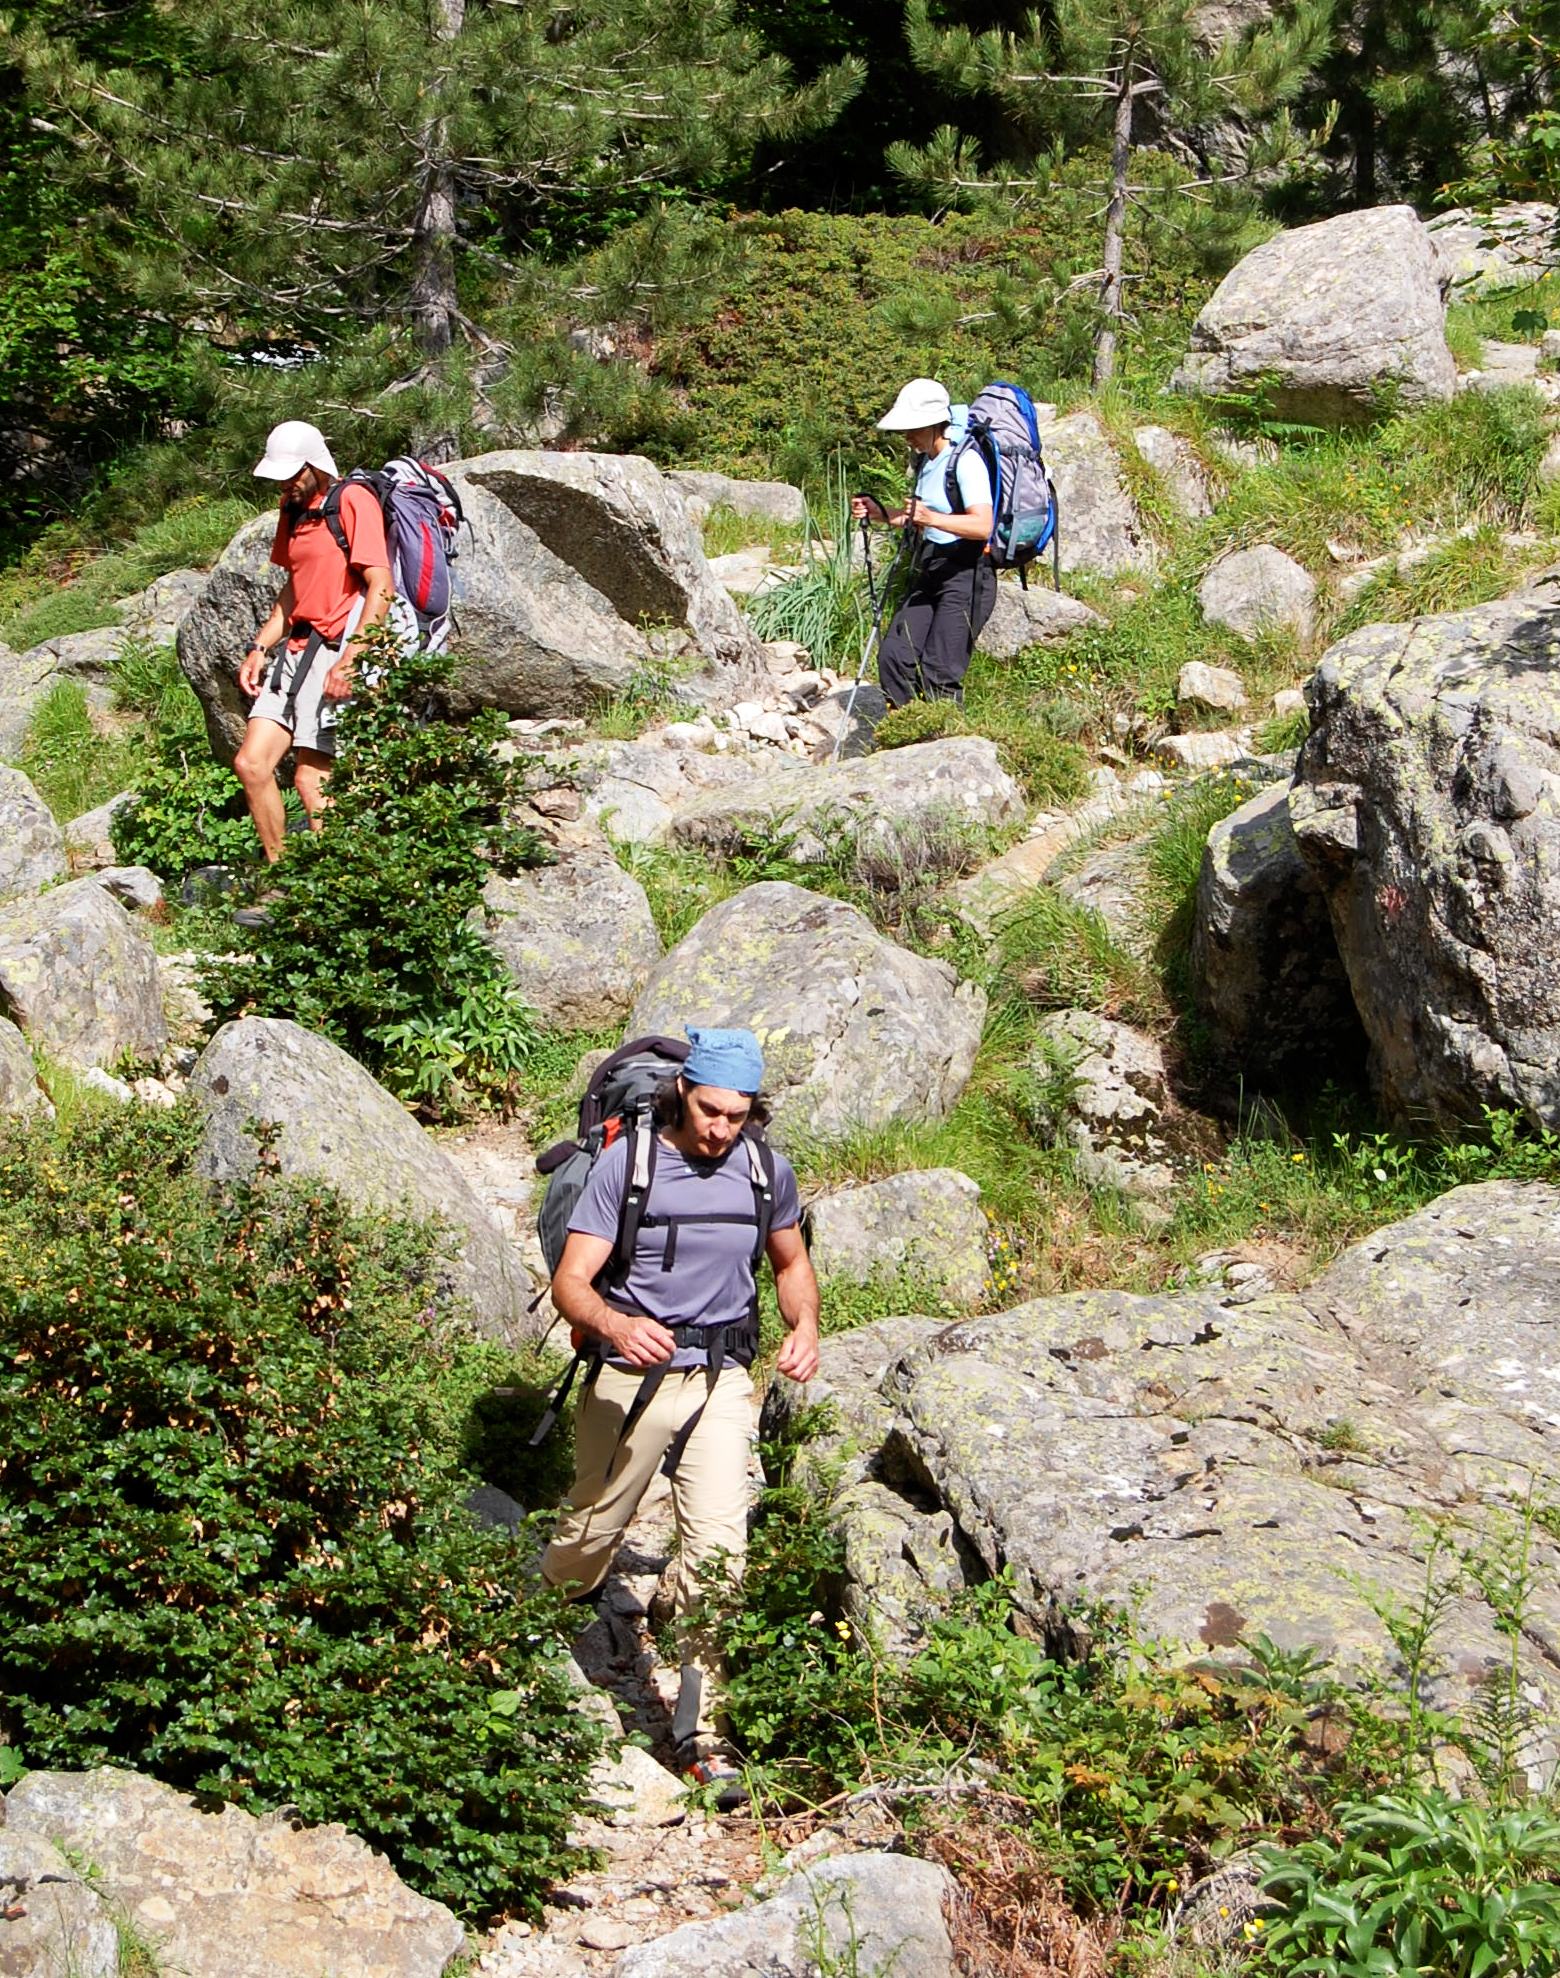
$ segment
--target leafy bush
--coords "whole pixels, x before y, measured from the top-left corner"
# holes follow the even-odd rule
[[[85,1110],[68,1128],[12,1129],[0,1142],[0,1619],[7,1668],[0,1733],[33,1766],[125,1765],[254,1810],[291,1802],[310,1821],[339,1820],[388,1853],[410,1883],[474,1919],[511,1906],[536,1909],[544,1882],[561,1870],[594,1739],[563,1678],[559,1605],[526,1578],[512,1541],[478,1529],[463,1508],[458,1432],[494,1356],[433,1319],[434,1240],[429,1232],[351,1215],[330,1192],[259,1179],[215,1195],[192,1172],[199,1122],[191,1111]]]
[[[1284,1904],[1282,1913],[1264,1934],[1264,1969],[1316,1973],[1318,1978],[1485,1978],[1485,1974],[1530,1973],[1535,1978],[1560,1970],[1560,1822],[1544,1803],[1491,1810],[1472,1800],[1453,1800],[1437,1790],[1386,1795],[1345,1805],[1339,1811],[1338,1832],[1269,1855],[1263,1887]]]
[[[360,686],[344,709],[325,829],[291,837],[272,877],[278,897],[248,959],[212,964],[209,991],[221,1014],[285,1015],[327,1035],[375,1071],[393,1090],[445,1115],[470,1104],[505,1103],[537,1033],[496,958],[472,923],[489,869],[512,871],[541,855],[536,836],[507,822],[524,772],[493,752],[505,732],[502,712],[486,709],[463,727],[433,714],[456,664],[449,654],[404,653],[386,628],[369,634],[360,644]]]
[[[208,863],[240,868],[257,858],[258,844],[240,783],[232,771],[211,758],[203,736],[195,743],[166,743],[159,760],[139,769],[133,802],[118,809],[111,820],[110,831],[116,857],[124,863],[146,865],[170,885]],[[299,814],[295,793],[290,793],[292,815]]]

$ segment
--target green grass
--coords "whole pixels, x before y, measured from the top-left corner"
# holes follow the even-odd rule
[[[1543,550],[1508,547],[1497,528],[1488,523],[1473,535],[1456,539],[1404,571],[1384,573],[1335,616],[1331,626],[1332,636],[1341,636],[1364,625],[1379,622],[1400,622],[1418,616],[1466,609],[1509,594],[1526,570],[1546,559]]]
[[[1509,342],[1536,342],[1535,331],[1525,322],[1519,329],[1516,318],[1536,312],[1546,315],[1551,325],[1560,324],[1560,277],[1550,275],[1495,294],[1451,303],[1446,314],[1446,335],[1461,370],[1479,368],[1480,346],[1485,339]]]
[[[710,511],[701,526],[703,547],[706,557],[712,558],[757,546],[767,547],[776,561],[789,562],[798,559],[809,533],[807,526],[784,523],[769,518],[741,515],[726,506],[717,506]]]
[[[0,637],[17,652],[25,652],[38,645],[78,633],[119,624],[121,615],[116,608],[86,589],[62,588],[51,592],[5,620],[0,627]]]
[[[875,749],[893,749],[948,735],[981,735],[994,741],[1002,767],[1020,784],[1031,806],[1065,809],[1081,801],[1089,789],[1089,757],[1071,731],[1075,711],[1057,696],[1041,688],[1029,689],[1020,668],[1009,664],[981,664],[978,660],[968,677],[964,707],[948,701],[914,701],[891,711],[879,722],[874,738]]]
[[[621,867],[642,885],[663,944],[669,949],[677,945],[707,911],[742,888],[746,882],[702,853],[680,847],[612,840],[613,850]]]
[[[1191,1007],[1190,954],[1195,920],[1197,887],[1208,836],[1214,826],[1256,794],[1256,786],[1244,778],[1225,773],[1201,777],[1175,790],[1162,807],[1148,840],[1146,862],[1145,911],[1156,927],[1155,962],[1169,999],[1183,1013]]]
[[[106,734],[94,720],[83,687],[75,680],[58,679],[36,706],[17,761],[59,822],[65,823],[131,786],[144,755],[144,737],[137,733]]]
[[[749,599],[746,614],[759,638],[768,641],[791,641],[806,648],[814,665],[845,669],[853,666],[869,630],[871,607],[857,540],[858,531],[850,516],[850,487],[838,455],[829,464],[820,514],[810,516],[798,572]],[[885,581],[885,571],[899,544],[880,535],[875,539],[880,584]]]

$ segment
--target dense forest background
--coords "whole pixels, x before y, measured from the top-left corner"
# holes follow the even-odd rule
[[[246,493],[249,461],[272,418],[313,408],[348,458],[382,458],[408,443],[446,456],[535,438],[602,444],[816,481],[831,446],[862,447],[886,377],[916,369],[974,383],[993,366],[1057,394],[1091,374],[1161,379],[1191,311],[1235,253],[1273,225],[1401,198],[1420,207],[1550,194],[1558,134],[1550,105],[1560,23],[1547,0],[1303,0],[1276,13],[1258,0],[1102,0],[1092,7],[901,0],[588,0],[572,6],[469,0],[316,0],[255,19],[242,0],[33,0],[0,16],[0,547],[14,560],[53,525],[56,544],[104,545],[182,500]],[[1104,318],[1120,351],[1100,367]]]

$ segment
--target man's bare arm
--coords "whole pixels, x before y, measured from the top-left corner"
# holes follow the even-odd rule
[[[816,1278],[798,1225],[770,1233],[766,1250],[774,1270],[779,1311],[788,1330],[777,1359],[777,1370],[799,1381],[808,1381],[818,1372],[820,1300]]]
[[[573,1231],[568,1237],[550,1289],[556,1310],[572,1325],[598,1338],[611,1354],[637,1366],[653,1366],[669,1360],[676,1346],[670,1331],[655,1320],[616,1312],[601,1298],[592,1281],[611,1257],[614,1246],[609,1240]]]

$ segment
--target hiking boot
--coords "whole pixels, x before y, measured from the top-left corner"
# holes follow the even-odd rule
[[[264,931],[270,926],[273,908],[283,898],[278,888],[265,888],[255,895],[248,906],[236,910],[232,916],[234,924],[245,931]]]
[[[731,1811],[747,1803],[749,1797],[741,1771],[728,1749],[716,1739],[695,1737],[681,1741],[678,1747],[679,1770],[696,1786],[715,1789],[715,1805],[719,1811]]]

